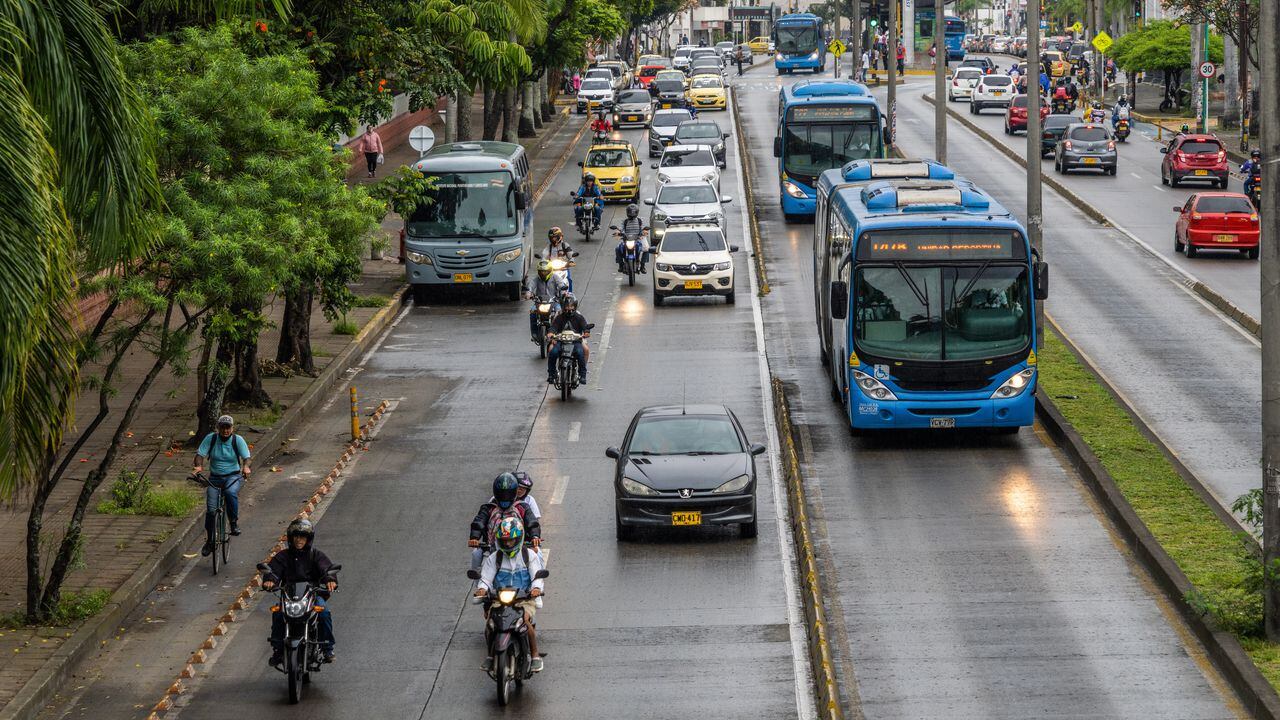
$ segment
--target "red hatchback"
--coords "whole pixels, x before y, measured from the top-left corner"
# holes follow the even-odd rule
[[[1206,192],[1192,195],[1183,206],[1174,206],[1174,211],[1179,213],[1174,232],[1174,252],[1185,252],[1188,258],[1195,257],[1198,249],[1230,249],[1239,251],[1251,259],[1257,259],[1259,255],[1260,239],[1260,223],[1259,218],[1249,198],[1243,194],[1224,192]]]
[[[658,72],[669,68],[661,65],[647,65],[640,68],[636,75],[636,78],[642,87],[647,88]]]
[[[1004,127],[1005,133],[1011,135],[1020,131],[1025,132],[1027,128],[1029,96],[1025,94],[1019,94],[1014,97],[1007,109]],[[1049,113],[1049,102],[1042,98],[1039,111],[1042,124]]]
[[[1165,156],[1162,162],[1161,173],[1162,184],[1176,186],[1181,182],[1187,180],[1203,180],[1211,182],[1214,186],[1225,189],[1228,185],[1229,167],[1225,149],[1215,135],[1183,134],[1175,137],[1168,146],[1159,150]]]

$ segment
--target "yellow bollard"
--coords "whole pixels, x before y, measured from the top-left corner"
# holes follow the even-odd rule
[[[1157,141],[1162,141],[1163,125],[1157,121]]]
[[[355,441],[360,439],[361,433],[359,419],[359,409],[357,397],[357,390],[353,385],[350,389],[351,407],[351,439]]]

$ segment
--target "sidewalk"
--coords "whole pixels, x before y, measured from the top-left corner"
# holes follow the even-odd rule
[[[84,567],[71,572],[63,591],[106,590],[113,594],[106,608],[95,617],[71,627],[0,629],[0,719],[31,717],[68,676],[76,664],[114,634],[115,626],[156,583],[140,581],[163,574],[188,548],[184,541],[200,533],[203,502],[186,518],[98,514],[95,508],[121,470],[144,473],[162,487],[182,487],[190,468],[192,451],[184,446],[194,430],[195,376],[179,378],[165,371],[151,389],[125,448],[90,504],[84,523]],[[245,488],[269,488],[281,481],[281,474],[272,472],[274,454],[303,432],[302,421],[317,392],[343,380],[343,374],[381,331],[395,315],[403,286],[403,269],[395,257],[401,220],[391,214],[381,228],[391,248],[388,259],[363,261],[363,276],[349,287],[358,296],[382,296],[387,306],[352,309],[346,318],[362,330],[356,336],[336,335],[318,308],[310,324],[318,376],[264,377],[264,388],[278,405],[276,409],[236,414],[240,432],[253,449],[255,471]],[[59,540],[88,468],[105,450],[111,424],[150,362],[150,355],[139,350],[122,364],[121,394],[113,402],[113,413],[96,439],[86,445],[47,504],[44,525],[46,535]],[[0,616],[25,609],[25,542],[28,502],[22,498],[0,515]],[[522,139],[532,162],[541,154],[561,155],[564,143],[548,144],[547,139],[574,119],[561,112],[534,138]],[[416,159],[417,154],[406,143],[387,149],[385,168]],[[82,393],[77,405],[77,418],[90,417],[97,409],[97,393]],[[272,328],[260,340],[261,357],[272,359],[279,334]],[[277,326],[283,313],[283,301],[276,301],[265,310],[269,319]],[[245,507],[246,520],[255,508]]]

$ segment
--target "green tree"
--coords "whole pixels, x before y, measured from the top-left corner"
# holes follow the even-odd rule
[[[1127,33],[1118,39],[1110,52],[1118,66],[1128,72],[1163,72],[1165,81],[1165,96],[1167,100],[1174,98],[1176,88],[1180,87],[1183,75],[1191,66],[1191,39],[1189,26],[1176,24],[1168,20],[1150,21],[1141,28]],[[1211,61],[1221,64],[1223,56],[1223,41],[1220,35],[1211,35],[1209,53]]]

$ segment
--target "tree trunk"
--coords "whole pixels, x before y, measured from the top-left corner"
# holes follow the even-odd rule
[[[457,141],[458,133],[458,105],[457,96],[453,95],[448,98],[444,118],[445,124],[444,143],[452,143]]]
[[[1223,127],[1230,128],[1235,128],[1239,126],[1240,112],[1238,77],[1239,55],[1236,44],[1229,34],[1224,34],[1224,60],[1223,74],[1225,78],[1224,89],[1224,110],[1220,121]]]
[[[310,284],[286,291],[284,313],[280,328],[281,332],[277,351],[276,362],[285,365],[292,365],[301,372],[313,377],[316,373],[310,340],[310,326],[315,288]]]
[[[251,407],[268,407],[271,403],[271,399],[263,386],[258,363],[258,337],[232,342],[232,362],[234,370],[226,390],[226,401]]]
[[[453,100],[457,105],[457,137],[458,141],[464,141],[473,139],[472,128],[472,107],[473,91],[465,91],[457,94]]]
[[[504,91],[503,120],[503,127],[502,140],[511,143],[518,143],[520,135],[518,131],[518,96],[519,90],[518,86],[512,86]]]
[[[501,117],[500,105],[502,98],[496,90],[486,83],[484,87],[483,118],[484,123],[483,132],[483,139],[491,141],[496,139]]]
[[[533,83],[528,80],[519,84],[520,108],[517,124],[517,133],[520,138],[536,137],[536,124],[534,118],[535,103],[534,102]]]
[[[540,79],[539,90],[540,111],[543,122],[548,122],[554,117],[555,111],[551,98],[550,91],[552,87],[552,79],[549,71],[545,71]]]
[[[543,99],[546,73],[545,72],[540,75],[539,79],[535,81],[531,81],[530,100],[530,108],[534,123],[535,129],[540,129],[544,126],[545,120],[543,114]]]
[[[37,487],[32,500],[32,506],[28,515],[26,543],[26,565],[27,571],[26,604],[26,622],[32,624],[38,623],[43,619],[41,611],[41,601],[43,582],[40,564],[40,543],[44,510],[48,499],[54,487],[48,480],[48,469],[52,466],[53,453],[48,453],[48,459],[40,475],[46,479]]]
[[[232,358],[229,343],[219,340],[217,351],[209,367],[209,378],[205,391],[201,396],[197,414],[197,428],[196,435],[192,437],[192,442],[197,444],[215,428],[217,418],[221,413],[229,380]],[[208,342],[214,342],[211,338]]]

